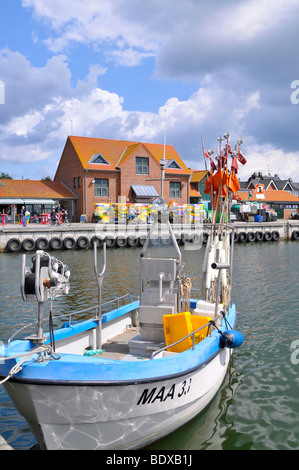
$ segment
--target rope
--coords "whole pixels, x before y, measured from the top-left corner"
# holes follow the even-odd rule
[[[190,310],[189,309],[190,303],[191,289],[192,287],[191,278],[187,278],[185,277],[184,281],[181,285],[182,292],[183,306],[182,304],[183,310],[184,311]]]
[[[58,354],[54,354],[52,347],[44,345],[36,348],[29,353],[13,356],[5,357],[1,357],[1,360],[8,360],[15,359],[20,357],[24,357],[19,362],[12,367],[9,373],[6,378],[1,381],[0,380],[0,385],[1,385],[7,381],[14,375],[15,375],[22,370],[22,364],[32,357],[33,355],[38,354],[47,353],[51,359],[56,360],[58,360],[62,357]]]
[[[49,325],[50,343],[51,347],[55,353],[55,344],[54,333],[53,316],[53,298],[51,298],[51,303],[49,315]]]

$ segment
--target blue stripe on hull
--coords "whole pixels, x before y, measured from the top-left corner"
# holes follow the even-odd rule
[[[194,350],[190,349],[182,353],[167,357],[152,360],[136,361],[121,361],[105,359],[98,357],[89,357],[72,354],[61,354],[61,358],[57,361],[52,360],[40,363],[36,362],[36,356],[24,364],[22,371],[10,380],[46,384],[59,385],[63,384],[75,385],[109,384],[122,385],[126,383],[145,383],[182,375],[202,367],[220,352],[219,341],[219,333],[215,329],[212,334],[200,343],[196,345]],[[97,322],[93,320],[89,320],[55,331],[55,337],[56,341],[95,327]],[[30,341],[14,341],[10,348],[5,350],[6,355],[13,355],[30,349]],[[229,310],[226,317],[233,329],[236,323],[236,313],[234,304]],[[122,306],[121,308],[103,316],[103,323],[115,318],[124,313]],[[1,366],[0,372],[3,377],[7,374],[16,360],[11,360]],[[222,330],[226,329],[223,321]],[[134,308],[138,308],[138,301]]]

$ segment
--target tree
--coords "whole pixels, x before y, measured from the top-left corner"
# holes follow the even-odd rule
[[[49,176],[47,176],[43,178],[42,177],[41,181],[52,181],[52,178]]]
[[[8,173],[2,172],[0,174],[0,179],[13,179]]]

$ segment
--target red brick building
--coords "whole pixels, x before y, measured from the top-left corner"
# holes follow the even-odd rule
[[[161,170],[160,161],[164,155],[164,146],[159,144],[82,137],[68,136],[57,170],[54,180],[61,182],[77,195],[75,218],[79,220],[81,214],[86,214],[87,220],[92,218],[95,203],[115,203],[119,202],[134,203],[141,202],[148,203],[156,196],[161,194]],[[189,200],[189,186],[191,173],[171,144],[165,146],[165,170],[164,197],[167,203],[173,200],[180,204],[187,204]]]

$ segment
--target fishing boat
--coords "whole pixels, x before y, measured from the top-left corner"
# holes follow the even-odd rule
[[[39,250],[33,257],[31,266],[27,266],[26,255],[22,255],[21,278],[21,294],[24,301],[37,303],[37,322],[32,334],[20,340],[13,336],[0,350],[0,380],[20,414],[26,419],[41,449],[54,450],[103,450],[140,449],[172,432],[193,418],[209,404],[219,389],[227,372],[233,350],[243,344],[243,335],[236,330],[237,313],[231,297],[234,237],[234,231],[226,217],[231,190],[228,184],[214,188],[212,179],[208,188],[215,203],[212,223],[204,226],[209,232],[202,266],[197,269],[201,284],[200,293],[193,295],[191,280],[187,275],[179,245],[165,213],[165,204],[162,196],[153,202],[156,216],[140,254],[140,290],[135,298],[129,294],[115,299],[116,304],[109,303],[109,308],[101,301],[106,267],[106,245],[103,245],[103,267],[99,272],[97,246],[94,242],[94,270],[98,285],[98,295],[95,306],[70,315],[52,315],[54,306],[62,295],[67,295],[70,288],[70,268],[47,252]],[[50,302],[49,327],[45,333],[45,306]],[[57,328],[53,326],[62,316],[63,320]]]

